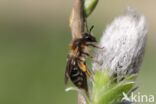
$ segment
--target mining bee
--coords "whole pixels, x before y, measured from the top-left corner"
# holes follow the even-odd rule
[[[99,48],[94,44],[97,42],[95,37],[91,34],[91,32],[94,26],[92,26],[89,31],[87,28],[87,32],[83,33],[82,37],[77,39],[75,39],[71,42],[70,49],[71,49],[69,54],[68,56],[66,68],[65,73],[65,83],[66,85],[69,78],[73,84],[77,87],[81,89],[85,90],[85,91],[88,95],[88,90],[87,77],[91,77],[92,74],[88,68],[86,64],[86,60],[85,62],[86,57],[91,57],[92,59],[92,56],[88,53],[87,48],[90,46]]]

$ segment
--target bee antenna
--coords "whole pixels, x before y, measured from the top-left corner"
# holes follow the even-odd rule
[[[86,24],[85,22],[87,32],[89,32],[87,21],[86,19]]]
[[[93,30],[94,26],[95,25],[92,25],[89,32],[91,32]]]
[[[93,24],[91,27],[89,31],[88,27],[87,20],[86,20],[85,24],[87,32],[89,32],[89,33],[93,30],[94,26]]]

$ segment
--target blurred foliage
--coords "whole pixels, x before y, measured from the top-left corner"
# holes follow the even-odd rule
[[[85,16],[87,17],[92,13],[96,6],[98,2],[98,0],[85,0],[84,7]]]
[[[113,79],[109,77],[107,72],[105,71],[101,72],[101,71],[98,72],[96,72],[94,78],[92,91],[91,95],[93,96],[91,100],[92,103],[90,104],[116,104],[121,103],[123,97],[124,97],[123,93],[127,94],[133,89],[135,85],[134,80],[135,78],[132,77],[137,77],[133,75],[129,76],[125,76],[127,77],[123,80],[119,82],[114,81],[117,79]]]

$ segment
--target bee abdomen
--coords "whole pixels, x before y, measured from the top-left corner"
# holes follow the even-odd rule
[[[79,88],[85,89],[87,91],[88,90],[87,83],[87,78],[85,77],[87,77],[85,73],[80,70],[78,66],[74,66],[76,67],[72,68],[70,75],[70,78],[71,80],[74,84],[76,86]]]

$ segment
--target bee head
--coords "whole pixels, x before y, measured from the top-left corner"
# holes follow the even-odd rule
[[[91,32],[94,27],[93,25],[90,29],[89,31],[87,26],[86,25],[87,31],[87,32],[83,34],[83,39],[87,42],[97,42],[95,37],[92,35],[91,36]]]
[[[95,37],[91,35],[92,34],[87,32],[83,34],[83,39],[87,42],[97,42]]]

